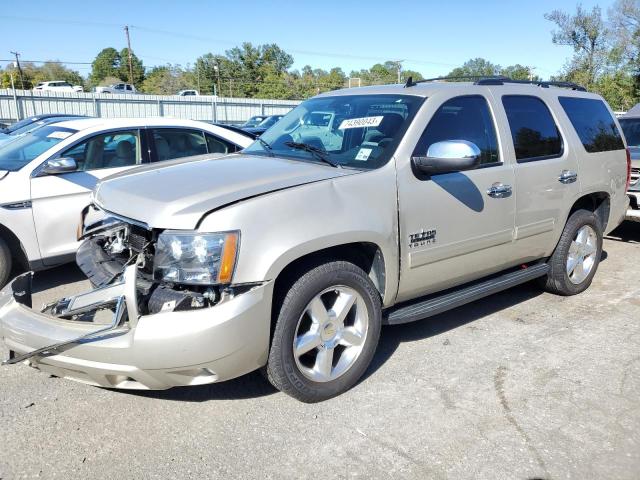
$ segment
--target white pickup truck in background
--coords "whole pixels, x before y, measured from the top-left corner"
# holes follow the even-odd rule
[[[117,83],[119,84],[114,84],[107,86],[99,86],[95,88],[95,92],[98,93],[123,94],[136,94],[137,92],[135,86],[130,84],[124,83]]]

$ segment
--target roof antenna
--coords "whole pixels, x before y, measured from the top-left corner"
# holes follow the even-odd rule
[[[417,85],[418,84],[414,82],[412,76],[409,76],[406,81],[404,88],[407,88],[412,87]]]

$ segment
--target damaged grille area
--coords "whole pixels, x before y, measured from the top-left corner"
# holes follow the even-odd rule
[[[100,221],[100,226],[92,225],[85,228],[85,232],[90,232],[78,250],[76,260],[79,267],[97,289],[118,281],[127,265],[138,264],[138,271],[136,284],[139,310],[141,314],[152,314],[168,311],[182,311],[213,306],[220,300],[222,294],[217,287],[197,287],[166,283],[158,283],[153,280],[153,265],[158,232],[118,219],[108,218]]]

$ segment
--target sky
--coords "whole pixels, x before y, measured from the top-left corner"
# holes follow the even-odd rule
[[[564,0],[510,1],[431,0],[305,1],[260,0],[210,1],[201,0],[73,1],[28,0],[16,8],[0,10],[0,60],[11,59],[11,51],[21,52],[21,60],[54,60],[90,63],[101,49],[111,46],[119,50],[127,45],[122,26],[129,25],[133,52],[148,66],[168,64],[193,64],[197,57],[205,53],[220,53],[244,42],[256,44],[276,43],[295,58],[294,68],[299,69],[306,65],[326,69],[339,66],[347,73],[387,60],[403,60],[403,68],[419,71],[427,77],[444,75],[470,58],[481,57],[503,66],[518,63],[535,68],[534,72],[544,78],[557,73],[572,53],[571,48],[554,45],[551,40],[553,25],[542,16],[556,8],[574,13],[577,2]],[[605,14],[614,0],[581,0],[586,9],[598,4]],[[90,71],[90,65],[69,65],[85,77]]]

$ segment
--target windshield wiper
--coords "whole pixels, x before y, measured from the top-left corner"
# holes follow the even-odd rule
[[[284,142],[284,145],[294,149],[301,150],[311,153],[315,158],[336,168],[341,168],[340,165],[332,161],[328,158],[329,153],[325,150],[309,144],[290,141],[288,142]]]
[[[271,145],[260,137],[257,137],[256,139],[267,152],[268,152],[269,156],[274,156],[273,149]]]

